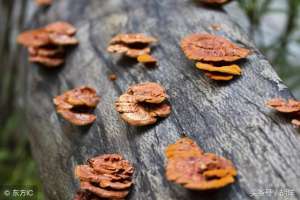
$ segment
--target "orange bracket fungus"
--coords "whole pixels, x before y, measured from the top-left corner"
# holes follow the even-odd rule
[[[41,6],[48,6],[52,4],[52,0],[35,0],[36,3]]]
[[[80,190],[75,196],[74,200],[79,200],[88,199],[92,197],[96,197],[114,200],[119,199],[125,199],[129,192],[130,187],[133,185],[132,176],[134,172],[134,168],[131,163],[118,154],[105,154],[89,159],[88,164],[84,165],[79,165],[75,167],[75,175],[80,181]]]
[[[285,99],[277,98],[275,98],[268,101],[267,101],[266,105],[271,108],[275,109],[279,112],[291,115],[294,118],[291,123],[298,127],[300,127],[300,101],[295,101],[297,100],[290,99],[287,101],[283,100]]]
[[[165,90],[160,84],[151,82],[148,82],[139,84],[130,86],[126,93],[121,95],[115,102],[116,109],[120,114],[122,119],[131,125],[136,126],[143,126],[153,124],[156,122],[158,117],[166,117],[170,114],[171,110],[170,105],[166,102],[167,98],[167,95]]]
[[[230,62],[235,61],[248,56],[250,52],[246,49],[239,47],[228,40],[222,37],[203,33],[204,34],[192,34],[184,38],[181,43],[181,46],[185,54],[189,59],[198,61],[215,62],[225,61]]]
[[[227,66],[217,67],[213,65],[205,63],[197,62],[196,65],[197,68],[205,71],[214,72],[218,72],[226,74],[236,75],[240,75],[241,74],[241,70],[239,66],[235,64]]]
[[[155,58],[152,56],[148,54],[144,54],[139,56],[138,55],[137,59],[139,63],[142,63],[148,66],[152,65],[151,66],[156,64],[157,62],[156,58]]]
[[[186,56],[191,60],[197,61],[196,67],[201,70],[210,78],[216,80],[231,80],[233,77],[233,75],[240,75],[241,71],[240,66],[231,63],[243,58],[246,58],[250,53],[249,49],[242,48],[234,44],[228,40],[222,37],[203,33],[198,34],[191,34],[184,38],[181,42],[181,47]]]
[[[99,98],[96,93],[96,91],[92,88],[85,86],[77,88],[68,91],[59,96],[55,97],[53,100],[54,104],[56,105],[56,109],[59,114],[65,119],[75,125],[82,126],[87,125],[92,123],[96,120],[96,116],[95,115],[90,113],[91,110],[96,107],[99,102]]]
[[[239,66],[235,64],[233,64],[231,65],[218,67],[210,64],[198,62],[197,61],[196,66],[197,68],[204,71],[204,74],[211,79],[216,80],[221,80],[225,81],[230,80],[233,78],[233,75],[239,75],[241,74],[241,70]]]
[[[168,146],[165,152],[167,159],[168,159],[166,169],[166,176],[168,180],[180,184],[187,189],[198,190],[205,190],[216,189],[221,188],[234,182],[234,178],[237,174],[237,172],[231,161],[224,158],[211,153],[204,153],[200,148],[194,141],[187,137],[183,137],[172,144]]]
[[[65,51],[65,47],[78,44],[78,40],[74,36],[76,32],[76,28],[70,24],[66,22],[58,21],[60,22],[55,22],[50,24],[43,28],[26,31],[20,34],[17,39],[17,42],[23,45],[28,48],[29,56],[29,61],[42,64],[42,65],[50,68],[59,66],[64,63]]]
[[[227,81],[233,79],[233,75],[226,75],[222,74],[218,73],[220,74],[208,72],[204,72],[205,75],[209,78],[213,80]]]
[[[149,62],[153,63],[154,61],[156,64],[156,60],[150,55],[151,49],[150,50],[151,45],[157,42],[157,39],[153,37],[140,33],[131,33],[129,34],[119,34],[112,38],[107,49],[108,52],[113,53],[117,53],[125,55],[132,58],[137,58],[139,57],[138,61],[142,63],[146,63]],[[143,56],[141,57],[138,56]]]

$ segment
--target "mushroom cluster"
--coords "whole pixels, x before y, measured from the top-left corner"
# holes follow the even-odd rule
[[[28,48],[29,56],[29,61],[42,64],[44,66],[51,68],[59,66],[63,64],[65,59],[65,46],[78,45],[78,40],[74,36],[76,32],[76,28],[70,24],[66,22],[58,21],[60,22],[55,22],[48,25],[42,28],[26,31],[20,34],[17,39],[17,42],[23,45]]]
[[[82,126],[87,125],[92,123],[96,120],[96,116],[93,114],[89,112],[96,107],[100,100],[100,97],[97,96],[96,91],[92,88],[87,86],[83,86],[67,91],[61,95],[58,96],[53,99],[54,104],[56,105],[56,109],[59,114],[65,119],[75,125]]]
[[[125,121],[131,125],[136,126],[143,126],[153,124],[156,122],[158,117],[165,117],[169,115],[171,111],[170,105],[166,102],[167,98],[167,95],[165,90],[160,84],[151,82],[147,82],[139,84],[130,86],[126,93],[121,95],[115,102],[116,110],[121,114],[121,118]]]
[[[268,107],[275,109],[279,112],[284,113],[289,115],[293,118],[291,122],[295,125],[295,126],[300,127],[300,101],[295,101],[297,100],[290,99],[287,101],[286,101],[283,99],[279,98],[275,98],[270,100],[266,103]]]
[[[198,190],[206,190],[222,188],[223,187],[234,182],[234,178],[237,174],[236,170],[231,161],[224,158],[211,153],[207,153],[203,152],[195,142],[189,138],[185,137],[180,139],[174,144],[169,145],[166,150],[165,153],[168,160],[166,168],[166,176],[168,180],[182,185],[187,189]]]
[[[124,160],[122,156],[118,154],[105,154],[89,159],[87,165],[79,165],[75,167],[75,175],[80,181],[80,192],[75,197],[75,199],[84,199],[84,197],[92,196],[102,198],[114,200],[120,199],[124,199],[128,195],[130,187],[133,185],[132,176],[134,172],[134,168],[131,163],[126,160]]]
[[[239,66],[233,62],[247,57],[250,53],[249,49],[242,48],[234,44],[228,40],[220,36],[217,36],[204,33],[200,33],[198,34],[192,34],[185,37],[181,42],[181,47],[188,59],[197,61],[196,66],[198,69],[203,70],[205,75],[209,78],[215,80],[220,80],[225,81],[233,79],[234,75],[241,75],[241,70]]]
[[[153,37],[140,33],[132,33],[128,34],[119,34],[112,38],[107,49],[108,52],[113,53],[117,53],[125,55],[132,58],[137,58],[137,61],[141,63],[148,64],[156,64],[157,60],[151,55],[150,56],[151,49],[151,45],[152,45],[157,42],[157,39]]]

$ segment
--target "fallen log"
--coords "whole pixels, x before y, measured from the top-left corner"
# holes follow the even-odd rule
[[[49,9],[39,9],[27,23],[28,27],[38,27],[57,20],[69,21],[79,29],[76,35],[81,44],[69,52],[65,65],[58,70],[49,70],[27,62],[27,53],[23,50],[18,64],[27,69],[26,78],[26,98],[27,122],[29,126],[29,137],[34,157],[37,161],[47,199],[71,199],[78,188],[78,183],[73,174],[75,165],[84,163],[88,158],[105,153],[119,153],[132,162],[136,169],[134,180],[135,184],[128,198],[136,200],[144,199],[163,200],[228,199],[232,200],[258,198],[262,195],[267,198],[279,199],[280,195],[287,195],[291,199],[300,199],[300,139],[298,131],[290,124],[289,120],[267,108],[264,103],[272,97],[292,98],[291,94],[264,57],[255,47],[244,30],[240,27],[232,16],[238,8],[230,4],[223,8],[210,8],[188,0],[137,1],[133,0],[87,1],[74,0],[56,1]],[[164,174],[165,159],[164,152],[165,148],[179,138],[183,132],[193,139],[207,152],[213,152],[232,160],[238,170],[237,182],[224,189],[206,193],[192,192],[167,181]],[[242,76],[228,83],[219,83],[210,80],[194,67],[194,63],[187,60],[180,48],[180,40],[189,33],[206,32],[223,36],[243,47],[250,48],[253,54],[239,63],[243,69]],[[172,107],[172,112],[169,117],[152,126],[144,127],[132,127],[123,122],[114,108],[114,102],[131,84],[152,81],[160,83],[166,87]],[[91,127],[85,128],[72,126],[57,115],[52,98],[65,91],[81,85],[93,86],[101,97],[101,101],[95,110],[97,120]],[[142,32],[159,38],[159,44],[152,53],[159,61],[159,67],[150,69],[129,60],[120,58],[107,53],[106,48],[111,37],[122,32]],[[116,74],[118,78],[115,82],[108,79],[109,74]],[[213,24],[218,24],[221,28],[215,29]]]

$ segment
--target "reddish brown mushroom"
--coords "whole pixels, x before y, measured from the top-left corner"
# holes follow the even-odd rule
[[[112,53],[116,53],[123,54],[129,57],[133,58],[137,58],[142,55],[149,54],[150,54],[151,49],[150,48],[151,45],[157,42],[157,40],[153,37],[140,33],[131,33],[129,34],[119,34],[112,38],[107,49],[108,52]]]
[[[38,5],[43,6],[48,6],[52,4],[52,0],[35,0]]]
[[[125,121],[131,125],[136,126],[143,126],[153,124],[156,122],[158,117],[165,117],[169,115],[171,111],[171,107],[166,101],[167,97],[165,89],[159,84],[150,82],[134,85],[129,88],[126,93],[120,96],[117,100],[115,104],[116,106],[116,110],[121,114],[121,118]]]
[[[243,58],[246,58],[250,53],[249,49],[242,48],[234,44],[228,40],[220,36],[203,33],[198,34],[191,34],[184,38],[181,42],[181,47],[183,51],[188,58],[192,60],[198,61],[196,65],[197,68],[204,71],[204,74],[211,79],[224,81],[231,80],[234,76],[232,75],[241,75],[241,68],[237,65],[231,63]]]
[[[300,101],[295,101],[297,100],[290,99],[287,101],[286,101],[283,99],[279,98],[275,98],[275,99],[268,100],[266,104],[271,108],[273,108],[280,112],[287,113],[296,113],[300,112]]]
[[[65,46],[75,45],[78,44],[78,40],[73,36],[76,32],[76,28],[70,24],[62,21],[58,21],[50,24],[43,28],[36,29],[24,32],[19,35],[17,39],[17,42],[23,45],[28,48],[29,54],[29,61],[41,64],[47,67],[53,68],[62,65],[64,62],[64,52]]]
[[[72,25],[66,22],[62,21],[57,21],[59,22],[55,22],[50,24],[45,27],[45,30],[48,32],[53,33],[62,34],[70,36],[73,36],[76,32],[77,31],[75,27]]]
[[[75,175],[80,181],[80,191],[76,196],[76,198],[83,199],[92,194],[100,198],[113,199],[124,199],[129,192],[130,188],[133,184],[132,180],[132,176],[134,172],[134,168],[130,162],[123,159],[122,155],[116,154],[105,154],[89,159],[88,161],[88,165],[79,165],[75,167]]]
[[[166,155],[168,159],[166,170],[166,176],[168,180],[182,185],[187,189],[198,190],[204,190],[217,189],[225,186],[234,182],[234,178],[237,173],[231,161],[211,153],[205,153],[199,148],[195,142],[188,138],[185,137],[180,139],[174,144],[169,145],[166,150]]]
[[[181,47],[185,54],[189,59],[198,61],[215,62],[225,61],[230,62],[238,60],[247,57],[250,53],[249,49],[242,48],[234,44],[228,40],[221,36],[212,35],[204,33],[194,34],[189,35],[183,39],[181,43]]]
[[[47,67],[50,68],[59,66],[63,64],[64,63],[64,59],[60,58],[51,58],[44,56],[30,56],[29,59],[30,62],[33,62],[42,64]]]
[[[157,42],[157,39],[153,38],[155,37],[148,36],[144,34],[140,33],[131,33],[127,34],[119,34],[112,38],[110,42],[110,44],[124,44],[131,45],[131,44],[135,45],[142,44],[147,44],[145,45],[151,44]]]
[[[90,110],[96,107],[98,103],[100,98],[97,96],[96,92],[93,88],[85,86],[77,88],[76,88],[72,90],[68,91],[61,95],[54,98],[53,101],[56,106],[57,112],[65,119],[75,125],[82,126],[87,125],[92,123],[96,120],[96,116],[93,114],[89,113]]]
[[[49,44],[50,43],[49,34],[47,31],[41,28],[42,29],[37,29],[26,31],[22,33],[17,37],[17,41],[18,43],[23,45],[26,47],[36,47],[45,46]]]
[[[28,50],[30,56],[34,56],[51,57],[63,57],[64,53],[64,48],[60,46],[48,46],[44,47],[29,47]]]
[[[292,124],[293,124],[298,127],[300,127],[300,101],[295,100],[291,99],[287,100],[287,101],[283,99],[279,98],[275,98],[267,101],[266,104],[269,107],[275,109],[279,112],[284,113],[289,115],[293,118],[296,118],[292,120]]]

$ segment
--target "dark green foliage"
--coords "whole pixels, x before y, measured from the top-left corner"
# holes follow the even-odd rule
[[[14,31],[22,29],[25,12],[19,8],[26,6],[27,0],[22,1],[4,0],[0,0],[0,84],[0,166],[0,181],[1,179],[0,191],[2,196],[3,190],[8,189],[4,186],[7,185],[16,186],[21,188],[27,186],[32,186],[38,189],[38,199],[42,199],[41,185],[38,177],[36,165],[31,156],[29,144],[27,137],[26,123],[24,119],[24,109],[22,105],[25,85],[22,78],[25,74],[25,70],[20,68],[16,63],[17,62],[20,48],[14,43],[16,34]]]

